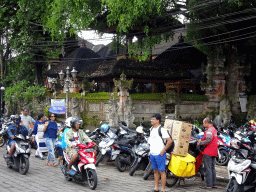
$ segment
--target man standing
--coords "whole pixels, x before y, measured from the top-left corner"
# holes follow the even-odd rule
[[[206,186],[202,187],[205,189],[217,188],[216,184],[216,180],[215,161],[216,157],[218,153],[218,146],[217,131],[214,127],[211,120],[208,117],[204,119],[203,124],[203,125],[206,129],[204,136],[202,139],[203,140],[199,140],[198,145],[202,145],[206,147],[205,148],[203,152],[203,159],[206,171]]]
[[[29,108],[25,108],[24,107],[23,112],[21,116],[20,115],[22,123],[21,124],[26,127],[29,132],[33,127],[33,124],[32,117],[28,115],[29,110],[27,109]]]
[[[161,116],[158,112],[152,116],[151,121],[152,126],[149,139],[148,141],[150,145],[150,158],[153,170],[154,170],[154,174],[155,184],[154,190],[151,192],[158,192],[159,190],[159,183],[160,177],[161,175],[162,192],[165,192],[166,179],[165,166],[166,155],[166,151],[172,144],[172,140],[169,135],[166,129],[164,129],[161,125]],[[162,137],[159,134],[158,129],[161,129]],[[166,146],[164,143],[163,139],[165,140]]]

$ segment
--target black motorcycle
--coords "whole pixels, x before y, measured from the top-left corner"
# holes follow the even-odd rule
[[[4,125],[2,125],[2,127],[0,131],[0,147],[4,146],[5,144],[8,140],[8,127],[7,127]]]
[[[31,152],[31,148],[29,142],[30,140],[25,138],[23,135],[20,134],[14,137],[15,142],[16,140],[15,147],[16,149],[12,157],[11,156],[11,161],[8,161],[8,158],[10,150],[10,146],[8,144],[7,147],[7,152],[3,156],[7,164],[8,169],[9,168],[18,169],[20,173],[20,174],[24,175],[28,172],[29,168],[29,159]]]

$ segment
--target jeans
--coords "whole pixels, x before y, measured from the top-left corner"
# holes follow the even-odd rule
[[[57,138],[46,138],[46,145],[48,149],[47,163],[48,161],[49,163],[52,158],[52,162],[55,163],[56,163],[56,161],[54,151],[54,147],[56,139]]]
[[[203,159],[205,167],[205,173],[206,181],[206,185],[207,187],[211,187],[216,186],[216,176],[215,165],[215,161],[216,157],[213,156],[203,155]]]

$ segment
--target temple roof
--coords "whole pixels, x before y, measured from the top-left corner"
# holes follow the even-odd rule
[[[69,65],[69,67],[72,71],[73,66],[79,73],[81,70],[85,70],[89,68],[90,66],[91,65],[96,62],[100,59],[100,55],[99,55],[90,49],[85,47],[80,47],[82,48],[78,48],[68,55],[67,57],[63,58],[59,64],[54,66],[49,70],[45,73],[46,76],[55,78],[58,77],[58,74],[62,69],[65,74],[66,70],[66,69]]]
[[[206,55],[194,47],[185,42],[179,42],[169,48],[157,56],[154,60],[157,61],[161,61],[165,63],[169,63],[170,65],[177,64],[181,64],[191,68],[200,67],[202,63],[206,63],[207,61],[207,55]]]
[[[129,78],[140,79],[145,79],[154,81],[155,80],[171,80],[186,79],[197,80],[202,78],[203,76],[201,69],[194,69],[191,71],[183,67],[178,64],[168,66],[160,61],[149,61],[139,62],[135,60],[127,59],[120,59],[118,60],[102,60],[91,65],[88,70],[84,70],[80,74],[80,76],[87,76],[89,80],[97,80],[109,78],[114,78],[119,77],[122,72]]]

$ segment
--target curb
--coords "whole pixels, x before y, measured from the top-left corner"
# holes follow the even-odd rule
[[[229,182],[229,178],[218,176],[216,176],[216,181],[221,182],[228,183]]]

